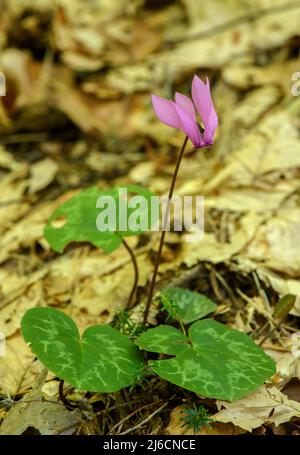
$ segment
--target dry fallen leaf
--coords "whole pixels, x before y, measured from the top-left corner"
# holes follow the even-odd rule
[[[297,295],[297,300],[289,315],[300,316],[299,194],[300,147],[299,132],[300,98],[291,95],[292,74],[300,70],[297,59],[300,7],[285,0],[226,1],[214,0],[205,3],[186,0],[169,2],[109,1],[60,0],[54,4],[46,1],[10,0],[0,20],[1,69],[7,75],[7,95],[0,98],[0,129],[4,134],[0,139],[0,329],[7,337],[7,355],[0,357],[0,397],[27,392],[41,367],[20,335],[20,320],[26,310],[34,306],[53,306],[72,316],[82,331],[89,325],[108,322],[117,308],[124,308],[133,282],[132,265],[123,247],[108,257],[92,247],[73,245],[61,255],[53,253],[43,236],[43,227],[55,207],[73,193],[69,188],[94,184],[104,187],[131,182],[146,186],[157,194],[167,194],[178,150],[183,140],[182,133],[158,123],[151,108],[150,92],[171,98],[175,90],[187,93],[193,73],[209,77],[220,122],[214,147],[203,150],[188,149],[181,166],[175,190],[178,195],[205,195],[205,235],[200,243],[187,243],[185,234],[168,233],[159,274],[159,287],[191,273],[185,284],[215,295],[219,301],[218,314],[228,324],[250,335],[260,329],[264,321],[274,324],[273,310],[277,297],[290,293]],[[284,423],[299,416],[299,405],[288,385],[299,376],[297,319],[290,316],[264,345],[265,350],[277,361],[277,373],[274,379],[280,390],[262,388],[257,393],[235,403],[221,403],[225,407],[217,413],[222,421],[202,430],[202,434],[238,434],[246,431],[284,433],[296,432],[298,423]],[[43,434],[60,432],[52,409],[56,408],[61,422],[72,417],[62,412],[60,404],[42,402],[40,393],[38,407],[31,406],[24,419],[16,414],[2,418],[18,435],[24,431],[27,421]],[[143,302],[158,244],[158,235],[150,233],[130,243],[137,253],[140,270],[139,285]],[[187,434],[180,426],[180,407],[173,410],[167,432]],[[149,321],[156,323],[157,306],[152,305]],[[140,320],[143,304],[134,309],[134,317]],[[220,268],[223,282],[213,281]],[[47,388],[56,392],[57,381]],[[12,409],[23,408],[23,403],[14,405]],[[57,198],[56,190],[65,194]],[[263,296],[265,290],[270,301]]]
[[[276,361],[277,371],[277,375],[280,375],[281,378],[285,380],[292,378],[296,378],[300,377],[300,339],[299,334],[295,333],[285,338],[281,337],[280,342],[282,346],[266,346],[265,351]]]
[[[28,390],[31,387],[36,375],[36,367],[33,362],[35,356],[25,342],[20,333],[19,333],[6,340],[6,355],[2,357],[0,355],[0,390],[2,395],[7,396],[13,396],[18,393]]]
[[[297,60],[291,60],[283,63],[278,63],[276,62],[266,66],[260,67],[252,65],[239,65],[235,64],[229,65],[223,70],[223,77],[226,82],[241,90],[246,90],[260,86],[272,84],[282,87],[287,95],[290,93],[291,85],[291,74],[295,73],[298,70],[299,64]]]
[[[246,397],[231,403],[217,400],[217,405],[220,411],[212,417],[216,420],[225,423],[231,422],[248,431],[255,429],[266,423],[273,423],[277,426],[285,422],[289,422],[294,417],[300,417],[300,403],[289,399],[275,387],[268,388],[264,386]]]
[[[68,411],[62,403],[58,402],[53,398],[48,397],[44,398],[41,393],[41,389],[46,378],[47,370],[43,370],[37,379],[36,383],[30,392],[25,395],[20,401],[14,403],[8,412],[0,428],[0,435],[20,435],[30,428],[34,429],[42,435],[48,435],[71,434],[75,431],[76,427],[82,420],[80,413],[77,411]]]
[[[58,170],[58,166],[56,162],[49,158],[39,161],[31,166],[31,175],[29,181],[29,186],[28,190],[29,194],[33,194],[45,188],[52,182],[56,175]]]

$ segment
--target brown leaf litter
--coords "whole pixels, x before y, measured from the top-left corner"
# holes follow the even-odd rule
[[[7,77],[7,95],[0,98],[0,330],[6,335],[7,356],[0,359],[0,432],[19,434],[36,431],[42,434],[83,433],[112,434],[190,434],[181,425],[182,410],[196,403],[205,405],[214,421],[210,427],[202,429],[201,434],[231,434],[254,433],[297,434],[300,420],[299,375],[300,258],[299,214],[300,175],[299,100],[291,95],[292,75],[300,69],[298,56],[300,7],[285,0],[225,1],[195,2],[191,0],[175,1],[154,7],[154,2],[103,1],[101,7],[78,0],[60,0],[55,2],[4,1],[5,11],[0,20],[0,69]],[[210,77],[220,123],[215,146],[202,152],[188,150],[180,171],[176,188],[177,195],[205,195],[205,236],[199,244],[187,243],[185,234],[168,233],[157,288],[174,283],[205,293],[218,303],[217,319],[247,333],[258,342],[268,335],[262,346],[277,362],[277,373],[267,384],[248,396],[232,403],[205,399],[157,379],[135,390],[113,395],[87,394],[65,388],[68,398],[86,409],[84,423],[81,411],[66,411],[58,400],[56,379],[46,374],[20,335],[20,321],[25,311],[33,306],[50,306],[61,309],[74,318],[81,330],[92,324],[110,321],[116,311],[125,307],[133,279],[133,271],[127,252],[121,247],[109,257],[87,245],[70,245],[62,255],[53,254],[43,236],[43,228],[53,209],[81,188],[94,185],[104,188],[118,184],[139,183],[159,194],[167,193],[176,154],[182,140],[182,134],[158,124],[151,109],[150,92],[170,97],[175,90],[185,91],[194,72]],[[135,315],[140,318],[157,246],[157,235],[144,234],[143,238],[130,240],[140,267],[138,299]],[[278,327],[273,311],[279,298],[288,293],[297,295],[296,303]],[[153,306],[150,319],[156,322],[157,308]]]

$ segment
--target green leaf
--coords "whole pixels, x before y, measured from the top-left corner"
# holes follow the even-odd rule
[[[132,236],[137,235],[142,233],[146,230],[150,230],[153,225],[155,225],[159,218],[159,213],[156,213],[152,206],[152,199],[156,195],[147,189],[140,186],[131,184],[122,186],[122,190],[126,189],[128,193],[128,200],[130,197],[130,195],[143,197],[146,203],[147,203],[145,207],[141,207],[137,202],[137,207],[127,207],[127,222],[129,223],[135,212],[136,208],[138,208],[140,214],[137,218],[143,218],[147,226],[146,229],[142,228],[128,229],[123,231],[117,230],[122,236]],[[120,201],[118,196],[116,196],[117,211],[119,211]],[[115,186],[114,191],[115,189],[116,194],[120,188]],[[117,219],[117,223],[119,224],[119,219]]]
[[[115,187],[107,191],[103,191],[95,187],[92,187],[81,191],[59,206],[53,213],[49,219],[44,231],[45,237],[53,249],[58,252],[62,252],[67,244],[74,242],[90,242],[95,246],[103,249],[105,253],[110,253],[117,249],[122,242],[122,237],[136,235],[140,234],[151,227],[157,220],[156,214],[151,211],[151,199],[154,194],[143,188],[136,185],[128,185],[123,187]],[[115,205],[115,223],[110,222],[108,231],[99,231],[96,224],[98,216],[103,212],[103,208],[97,208],[97,202],[100,196],[112,198]],[[119,190],[127,193],[128,201],[131,194],[144,197],[145,207],[140,209],[139,213],[139,217],[144,219],[146,226],[146,230],[138,227],[129,230],[127,225],[134,215],[137,207],[128,207],[128,204],[122,200]],[[125,224],[124,228],[121,223]]]
[[[96,392],[114,392],[132,384],[139,374],[143,365],[143,360],[140,352],[133,342],[126,336],[109,326],[105,325],[97,325],[87,328],[81,338],[77,326],[71,318],[62,312],[51,308],[34,308],[27,311],[23,317],[21,325],[23,337],[42,363],[52,372],[78,389]]]
[[[226,400],[233,400],[241,398],[256,389],[275,373],[276,369],[274,361],[246,335],[210,319],[194,323],[189,330],[189,337],[192,347],[180,353],[172,359],[153,361],[149,363],[153,371],[161,377],[179,386],[197,393],[203,396]]]
[[[142,349],[153,352],[162,353],[173,355],[179,354],[189,348],[188,340],[181,331],[171,326],[165,325],[160,325],[160,326],[150,329],[145,332],[136,340],[136,344]]]
[[[187,324],[195,321],[202,318],[215,311],[217,307],[215,303],[204,295],[200,293],[194,292],[187,289],[172,287],[163,290],[161,293],[169,299],[176,304],[178,317],[179,316],[183,323]]]
[[[296,295],[288,294],[280,298],[274,310],[274,317],[280,321],[284,319],[289,313],[293,307],[295,303],[296,299]]]

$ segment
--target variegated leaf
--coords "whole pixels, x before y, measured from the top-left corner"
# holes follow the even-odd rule
[[[128,337],[108,325],[97,325],[90,327],[80,336],[77,326],[71,318],[62,312],[51,308],[34,308],[27,311],[22,320],[22,334],[25,340],[42,363],[51,371],[78,389],[99,392],[114,392],[132,384],[139,374],[143,365],[143,359],[137,347]]]

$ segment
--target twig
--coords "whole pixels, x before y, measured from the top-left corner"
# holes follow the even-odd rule
[[[113,430],[128,420],[133,416],[139,412],[149,407],[153,406],[158,403],[152,403],[145,405],[139,408],[133,412],[122,419],[113,426],[110,430],[108,434],[112,434]]]
[[[258,344],[258,346],[260,346],[261,347],[266,340],[274,333],[274,331],[280,327],[280,322],[272,328]]]
[[[119,433],[119,435],[123,435],[128,434],[128,433],[137,429],[146,423],[154,417],[154,415],[158,414],[169,402],[170,401],[164,403],[164,404],[151,414],[145,419],[141,422],[135,426],[121,433]]]
[[[216,278],[223,286],[227,292],[229,297],[235,306],[236,307],[238,307],[238,303],[235,297],[233,292],[228,284],[221,274],[214,268],[213,271],[214,275],[215,273]]]
[[[30,142],[44,142],[48,140],[49,140],[49,135],[47,132],[41,133],[28,133],[14,134],[10,134],[3,136],[2,137],[0,141],[1,144],[16,144]]]

